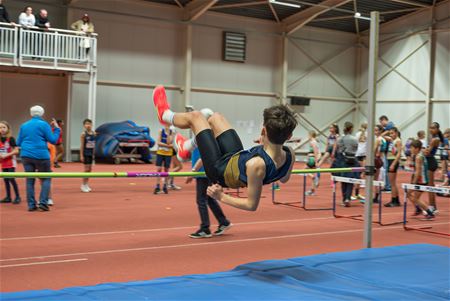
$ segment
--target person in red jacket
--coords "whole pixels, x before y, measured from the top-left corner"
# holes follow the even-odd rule
[[[61,130],[57,141],[55,145],[56,149],[56,155],[55,159],[51,161],[56,169],[61,167],[58,162],[62,162],[62,158],[64,153],[64,149],[62,133],[62,127],[64,124],[65,123],[61,120],[59,118],[56,122]],[[52,131],[54,131],[54,127],[52,127]]]
[[[11,136],[11,129],[9,124],[5,121],[0,121],[0,162],[3,172],[15,172],[16,164],[16,155],[19,153],[14,137]],[[19,204],[21,200],[19,193],[18,186],[14,178],[4,178],[5,185],[6,191],[6,197],[0,201],[0,203],[8,203]],[[16,196],[16,197],[12,202],[11,194],[10,183],[13,188]]]

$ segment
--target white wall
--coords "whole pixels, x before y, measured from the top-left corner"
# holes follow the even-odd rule
[[[378,65],[378,81],[376,116],[386,115],[401,129],[403,137],[414,137],[418,130],[427,130],[425,115],[419,113],[425,110],[425,101],[428,94],[430,50],[429,35],[426,30],[430,20],[430,11],[425,11],[409,17],[400,19],[387,25],[381,26],[380,45],[379,54],[381,58]],[[438,24],[435,28],[446,28],[447,32],[436,32],[436,53],[434,93],[433,98],[437,100],[442,100],[447,102],[433,103],[432,108],[433,112],[432,120],[440,123],[442,130],[450,126],[450,34],[448,30],[450,23],[448,19],[450,15],[450,1],[439,4],[436,10],[436,20],[447,20]],[[367,49],[364,49],[361,62],[363,69],[360,77],[363,91],[367,88]],[[395,33],[414,32],[425,28],[423,33],[410,36],[405,39],[397,40],[393,39]],[[396,69],[397,72],[388,73],[390,69],[386,64],[393,66],[400,64]],[[362,110],[366,110],[367,106],[363,103]],[[368,95],[364,94],[361,98],[365,99]],[[393,40],[381,42],[390,38]],[[406,78],[415,85],[409,83]],[[406,77],[401,77],[398,73]]]
[[[69,23],[86,11],[90,14],[99,35],[98,52],[97,124],[112,121],[131,119],[143,125],[148,125],[154,133],[159,127],[152,104],[150,88],[129,85],[151,85],[160,83],[180,88],[184,86],[184,25],[150,19],[161,17],[179,17],[180,10],[175,7],[134,2],[124,7],[119,0],[108,6],[99,1],[94,2],[80,0],[69,12]],[[237,129],[245,146],[253,146],[253,139],[258,136],[264,108],[276,103],[275,95],[279,95],[280,83],[281,37],[273,23],[207,12],[193,27],[192,53],[192,86],[194,90],[191,103],[197,108],[208,107],[224,114]],[[296,36],[295,41],[300,43],[320,60],[337,50],[351,46],[354,40],[354,35],[308,29]],[[295,95],[339,96],[350,97],[329,78],[323,78],[321,73],[313,73],[288,93]],[[222,61],[222,34],[224,30],[238,30],[247,34],[247,61],[243,64]],[[350,50],[325,65],[350,89],[354,90],[354,64],[351,60],[354,50]],[[75,124],[80,124],[87,114],[87,84],[82,76],[76,76],[73,92],[72,119]],[[349,105],[332,102],[314,102],[305,115],[322,121],[317,123],[321,126],[328,124],[336,110],[345,110]],[[307,65],[296,66],[294,61],[304,60],[290,46],[289,53],[289,63],[295,68],[290,76],[306,71]],[[174,108],[184,110],[183,94],[178,90],[167,91]],[[79,128],[73,126],[72,147],[78,147]],[[267,93],[266,97],[239,95],[239,91],[246,93]],[[306,129],[300,126],[297,136],[306,137]],[[326,104],[330,110],[324,115],[320,108],[320,104]],[[214,93],[198,91],[205,88],[218,91]],[[137,14],[149,18],[133,17],[128,14]],[[220,90],[238,92],[233,94],[224,93]],[[341,72],[340,66],[350,67]],[[115,14],[119,7],[121,15]]]

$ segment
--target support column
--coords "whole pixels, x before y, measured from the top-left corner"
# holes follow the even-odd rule
[[[374,132],[376,108],[377,75],[378,56],[379,38],[379,12],[375,11],[371,12],[370,23],[370,34],[369,57],[368,88],[368,131],[367,148],[369,151],[367,152],[366,171],[366,201],[364,207],[364,232],[363,243],[365,248],[371,248],[372,242],[372,212],[373,190],[374,170],[375,172],[374,161],[374,152],[369,150],[374,150]]]
[[[192,27],[191,23],[186,25],[185,36],[186,40],[184,41],[186,42],[185,47],[185,74],[184,95],[184,105],[185,107],[191,105],[191,100],[192,78]]]
[[[281,61],[280,92],[280,103],[283,104],[287,104],[288,100],[287,99],[287,87],[288,65],[288,47],[289,41],[288,37],[286,33],[284,33],[282,37]]]
[[[66,105],[67,105],[66,109],[65,132],[66,130],[65,137],[65,162],[72,162],[71,149],[71,117],[72,95],[72,86],[73,74],[71,73],[67,73],[67,100]]]
[[[429,63],[428,86],[425,104],[425,111],[426,109],[425,115],[426,123],[425,127],[427,130],[432,121],[433,123],[433,108],[432,99],[434,96],[434,83],[435,65],[436,47],[436,43],[435,34],[433,31],[433,26],[431,25],[429,28],[429,43],[428,41],[429,47]],[[432,17],[432,23],[434,22],[434,17]],[[434,11],[434,8],[431,9]],[[428,130],[427,133],[428,138]],[[434,15],[434,13],[431,14]]]
[[[96,97],[97,77],[97,71],[93,68],[89,73],[89,83],[88,104],[88,118],[92,120],[93,124],[93,128],[95,128],[96,124]]]

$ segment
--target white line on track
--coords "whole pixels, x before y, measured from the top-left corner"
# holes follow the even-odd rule
[[[86,261],[89,259],[85,258],[81,258],[77,259],[71,259],[65,260],[51,261],[39,262],[35,262],[19,264],[1,265],[0,264],[0,268],[20,267],[27,266],[38,265],[53,264],[62,263],[77,262],[82,261]]]
[[[30,260],[36,260],[48,258],[56,258],[76,256],[82,256],[106,254],[119,253],[132,252],[179,248],[202,246],[215,245],[259,241],[281,239],[295,238],[313,236],[340,234],[363,232],[363,229],[352,229],[350,230],[333,231],[310,233],[296,234],[288,235],[264,237],[230,240],[224,240],[211,242],[193,243],[173,245],[143,247],[139,248],[119,249],[85,252],[61,254],[47,255],[30,257],[16,258],[0,259],[0,262]],[[380,231],[396,229],[400,229],[404,226],[396,226],[392,227],[374,228],[373,231]],[[444,222],[440,223],[422,224],[420,226],[433,226],[450,224],[450,222]]]
[[[64,234],[56,235],[40,236],[22,237],[0,238],[0,241],[25,240],[30,239],[62,238],[82,236],[105,235],[124,234],[131,233],[154,232],[166,231],[179,230],[191,229],[199,226],[195,225],[193,226],[186,226],[163,228],[140,229],[134,230],[115,231],[101,232],[92,232],[84,233]],[[320,220],[325,220],[334,219],[334,217],[324,217],[322,218],[298,219],[275,220],[269,221],[259,221],[249,222],[233,223],[233,225],[246,225],[269,224],[283,223],[296,222],[300,222]]]
[[[77,237],[86,236],[105,235],[128,234],[135,233],[156,232],[191,229],[197,227],[197,224],[192,226],[182,226],[178,227],[158,228],[142,229],[130,230],[117,231],[97,232],[77,233],[69,234],[63,234],[40,236],[18,237],[12,237],[0,238],[0,241],[28,240],[33,239],[43,239],[60,238]],[[304,219],[289,219],[283,220],[261,221],[234,223],[235,226],[240,225],[246,225],[269,224],[283,223],[296,222],[303,222],[323,220],[327,220],[336,219],[331,216],[329,217],[314,218]],[[384,213],[383,216],[390,215],[399,215],[404,213],[398,212],[395,213]]]

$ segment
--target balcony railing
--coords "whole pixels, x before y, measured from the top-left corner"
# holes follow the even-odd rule
[[[23,27],[19,25],[4,23],[0,23],[0,65],[4,65],[48,69],[87,72],[96,67],[97,39],[97,33],[87,35],[82,32],[52,28],[45,30],[40,29],[36,27]]]

